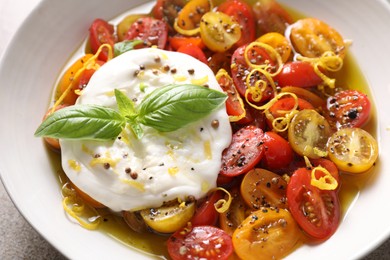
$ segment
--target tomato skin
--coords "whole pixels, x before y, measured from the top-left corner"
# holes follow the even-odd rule
[[[205,47],[205,46],[201,38],[199,37],[191,37],[179,36],[169,37],[169,43],[170,47],[174,50],[178,50],[181,47],[185,45],[191,44],[196,46],[203,50]]]
[[[371,103],[367,96],[361,92],[356,90],[344,90],[339,92],[338,92],[332,97],[328,98],[327,105],[328,112],[326,116],[332,126],[338,129],[343,128],[361,127],[365,125],[368,120],[370,116],[371,108]]]
[[[240,102],[240,97],[234,85],[234,83],[232,79],[227,73],[225,70],[221,70],[217,73],[216,77],[219,84],[222,89],[228,96],[228,98],[225,103],[226,103],[226,109],[229,116],[240,116],[246,113],[245,109],[243,106],[244,102]]]
[[[282,137],[278,134],[272,131],[264,132],[264,136],[263,140],[265,149],[264,156],[262,160],[263,165],[268,169],[275,170],[288,167],[292,161],[294,156],[293,150],[287,140]]]
[[[93,53],[96,53],[99,48],[102,44],[108,44],[112,46],[113,47],[116,41],[116,39],[114,35],[114,27],[106,21],[102,19],[96,19],[94,21],[89,29],[90,45],[91,49]],[[99,59],[103,61],[107,61],[108,57],[108,52],[105,48],[99,55]]]
[[[295,171],[291,177],[287,187],[287,198],[290,211],[301,228],[312,238],[319,241],[325,240],[332,236],[339,226],[340,218],[340,205],[336,190],[321,190],[318,188],[311,185],[311,170],[304,168],[300,168]]]
[[[316,86],[322,83],[323,81],[315,72],[313,66],[309,62],[299,61],[291,61],[293,62],[288,62],[284,64],[282,70],[279,74],[274,77],[274,79],[278,86],[283,87],[289,86],[302,87],[311,87]]]
[[[194,259],[227,260],[233,253],[232,239],[228,234],[221,229],[211,226],[198,226],[191,229],[190,231],[180,230],[174,233],[167,241],[168,253],[173,260],[181,260]]]
[[[141,17],[132,24],[129,29],[125,38],[125,40],[135,40],[133,39],[143,40],[145,47],[149,47],[155,45],[160,49],[164,49],[166,45],[168,37],[168,26],[164,21],[155,19],[151,17]]]
[[[191,43],[189,43],[184,45],[183,45],[178,48],[177,51],[178,52],[187,54],[193,57],[206,64],[208,64],[206,56],[202,50],[198,46]]]
[[[222,155],[222,165],[221,169],[220,174],[228,176],[236,176],[247,172],[251,169],[260,161],[263,156],[264,152],[264,148],[262,144],[263,137],[264,133],[261,129],[257,127],[252,125],[248,125],[240,129],[235,133],[233,135],[232,141],[229,147],[225,149]]]
[[[254,16],[252,9],[246,2],[239,0],[228,0],[218,6],[217,10],[226,14],[232,17],[239,23],[242,30],[241,37],[239,41],[234,45],[238,47],[249,43],[254,41],[256,37],[256,28]]]
[[[245,97],[246,89],[247,89],[246,82],[247,75],[250,73],[251,69],[247,63],[245,57],[245,51],[247,44],[236,49],[232,55],[231,68],[232,77],[235,85],[238,91],[242,97]],[[271,58],[267,51],[260,47],[254,45],[253,51],[249,51],[249,55],[248,60],[256,59],[255,64],[259,65],[261,64],[268,63],[271,65],[275,65],[275,61]],[[273,96],[272,88],[269,85],[262,94],[262,99],[259,101],[262,102],[268,100]],[[247,98],[252,102],[254,102],[250,93]],[[255,84],[254,83],[251,79],[251,84]]]
[[[217,223],[219,214],[216,210],[214,204],[219,200],[222,198],[222,194],[220,191],[216,191],[206,197],[204,201],[199,205],[198,204],[194,214],[194,215],[191,220],[192,226],[193,226],[215,225]]]
[[[277,1],[273,0],[259,0],[254,4],[253,9],[257,23],[258,31],[260,35],[270,32],[276,32],[284,34],[287,25],[292,23],[294,21],[290,15]]]

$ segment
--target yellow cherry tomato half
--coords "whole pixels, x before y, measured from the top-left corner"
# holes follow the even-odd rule
[[[377,142],[373,137],[373,136],[364,130],[359,128],[343,128],[333,134],[329,139],[328,146],[329,158],[337,165],[340,170],[352,173],[361,173],[367,171],[374,165],[378,155],[378,146]]]
[[[238,42],[241,36],[241,30],[240,25],[229,16],[223,13],[219,12],[207,12],[202,18],[200,24],[200,31],[201,37],[206,46],[211,50],[217,52],[224,52],[231,48],[236,42]]]
[[[306,156],[311,159],[315,159],[326,156],[327,150],[327,144],[328,140],[331,135],[331,129],[329,124],[326,119],[314,110],[310,109],[304,109],[296,114],[292,120],[288,129],[288,139],[293,150],[297,153],[302,156]]]
[[[179,13],[177,19],[177,25],[182,29],[186,30],[190,30],[194,29],[198,27],[201,19],[204,14],[210,11],[211,7],[211,5],[210,0],[192,0],[187,3]]]
[[[313,18],[305,18],[299,20],[291,25],[291,31],[290,38],[294,48],[297,52],[306,57],[314,58],[319,57],[324,53],[328,51],[331,51],[343,58],[345,55],[346,50],[346,46],[342,37],[336,30],[324,22],[320,20]]]
[[[269,45],[275,49],[279,54],[281,56],[282,60],[284,63],[288,61],[290,57],[292,49],[289,41],[282,34],[275,32],[269,32],[259,37],[256,41],[264,43]]]
[[[282,209],[263,208],[250,214],[235,231],[232,236],[234,249],[237,255],[242,259],[250,260],[265,259],[281,259],[292,251],[300,238],[301,232],[296,222],[288,210]]]
[[[161,233],[172,233],[185,226],[190,220],[194,214],[195,210],[195,202],[188,203],[184,202],[180,204],[175,202],[173,205],[168,205],[157,208],[146,209],[139,212],[147,225],[154,230]]]

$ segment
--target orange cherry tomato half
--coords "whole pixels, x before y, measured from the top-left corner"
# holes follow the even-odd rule
[[[336,30],[324,22],[315,18],[305,18],[299,20],[291,25],[291,31],[290,38],[295,50],[303,56],[312,58],[319,57],[327,51],[331,51],[343,58],[345,55],[346,50],[346,46],[342,37]]]
[[[187,54],[193,57],[206,64],[208,64],[207,59],[204,53],[201,48],[198,47],[198,46],[191,43],[189,43],[184,45],[183,45],[178,48],[177,51],[178,52]]]
[[[233,253],[232,239],[228,234],[221,229],[211,226],[197,226],[187,230],[180,230],[174,233],[167,241],[168,253],[173,260],[201,259],[218,260],[227,260]]]
[[[275,32],[269,32],[259,37],[256,41],[264,43],[269,45],[275,49],[281,57],[283,62],[284,63],[288,61],[291,55],[292,51],[292,50],[291,46],[289,42],[285,37],[285,36],[279,33]]]
[[[59,152],[61,148],[60,146],[59,139],[56,138],[44,137],[44,141],[48,144],[51,149],[56,152]],[[43,118],[43,121],[51,114],[53,113],[51,108],[50,107]],[[55,109],[54,111],[60,110],[61,109],[67,106],[68,105],[58,105]]]
[[[205,46],[201,38],[199,37],[194,37],[178,36],[174,36],[169,38],[169,42],[170,46],[173,50],[177,50],[181,47],[185,45],[191,44],[196,46],[200,48],[200,49],[204,49],[205,47]]]
[[[260,168],[256,168],[246,173],[242,181],[240,191],[243,199],[250,208],[254,210],[257,210],[263,207],[283,208],[287,208],[287,204],[286,193],[287,184],[285,180],[280,176],[270,171]]]

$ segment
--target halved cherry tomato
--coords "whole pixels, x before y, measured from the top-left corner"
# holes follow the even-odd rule
[[[177,19],[177,25],[181,28],[186,30],[190,30],[199,27],[199,26],[201,19],[205,13],[209,12],[211,8],[211,5],[209,0],[192,0],[187,3],[179,13]]]
[[[292,149],[288,141],[275,132],[269,131],[264,133],[263,139],[265,150],[264,155],[262,159],[262,164],[268,169],[273,170],[277,170],[288,167],[291,162],[292,162],[294,154]]]
[[[200,24],[200,34],[203,41],[208,48],[213,51],[218,52],[224,52],[228,50],[241,39],[241,29],[239,24],[228,15],[221,12],[208,12],[203,15]]]
[[[307,101],[298,97],[296,101],[293,97],[289,96],[289,97],[282,98],[277,101],[270,107],[268,111],[270,112],[274,119],[280,117],[284,117],[286,113],[287,112],[291,111],[297,103],[298,107],[296,108],[300,111],[306,109],[314,109],[314,107]],[[272,121],[270,121],[268,126],[272,127]]]
[[[203,51],[198,46],[191,43],[188,43],[188,44],[180,46],[177,50],[177,52],[184,53],[189,55],[193,57],[206,64],[208,64],[207,59]]]
[[[245,110],[244,103],[241,98],[234,85],[234,83],[232,79],[226,71],[222,69],[217,73],[216,78],[220,86],[224,92],[228,95],[228,99],[226,101],[226,108],[228,115],[237,118],[243,117],[244,116],[246,112]]]
[[[120,41],[124,41],[127,35],[127,33],[133,23],[140,18],[148,16],[145,14],[130,14],[121,20],[117,26],[117,32],[118,40]]]
[[[324,81],[315,73],[313,66],[308,62],[298,61],[289,62],[284,64],[281,72],[274,77],[274,80],[277,85],[281,87],[291,86],[300,87],[311,87],[316,86],[322,83]]]
[[[247,44],[255,40],[256,36],[256,26],[254,16],[252,9],[246,2],[239,0],[228,0],[218,6],[217,10],[231,16],[234,20],[238,22],[241,28],[241,37],[236,44],[237,47]]]
[[[95,20],[94,20],[90,28],[89,27],[89,32],[90,46],[93,53],[96,53],[99,48],[102,44],[108,44],[112,46],[113,47],[116,41],[116,39],[114,33],[114,27],[106,21],[102,19],[97,19]],[[103,61],[107,61],[108,57],[108,51],[105,49],[103,49],[99,56],[99,59]]]
[[[340,206],[336,190],[323,190],[311,185],[311,170],[304,168],[300,168],[293,173],[287,187],[287,197],[290,211],[299,225],[309,236],[319,240],[324,240],[330,237],[336,230],[339,225],[340,219]]]
[[[155,19],[150,17],[141,17],[133,23],[129,29],[125,38],[127,40],[132,40],[136,39],[143,40],[146,47],[149,47],[155,45],[160,49],[164,49],[167,42],[168,32],[168,26],[164,21]]]
[[[160,233],[172,233],[186,226],[187,222],[190,221],[194,214],[195,210],[195,202],[185,202],[184,204],[180,204],[176,201],[172,201],[167,204],[162,206],[158,208],[145,209],[140,211],[140,215],[144,220],[147,225],[152,229]]]
[[[68,88],[72,83],[71,91],[64,97],[62,104],[72,105],[76,103],[76,99],[80,96],[74,92],[77,90],[81,91],[86,87],[90,79],[94,73],[96,69],[87,69],[82,72],[77,78],[75,77],[78,71],[83,68],[85,62],[89,60],[93,55],[91,54],[87,54],[80,58],[73,63],[67,70],[62,77],[57,88],[56,99],[58,99]],[[95,62],[101,66],[105,63],[99,60]]]
[[[328,143],[328,147],[329,157],[338,167],[341,170],[352,173],[361,173],[367,171],[374,165],[378,155],[378,145],[376,140],[366,131],[360,128],[342,128],[331,136]]]
[[[368,120],[370,115],[371,109],[371,102],[366,95],[356,90],[344,90],[339,92],[338,92],[332,97],[328,98],[327,107],[328,111],[327,118],[330,121],[331,125],[338,129],[342,128],[351,127],[362,127]]]
[[[292,24],[293,20],[289,13],[275,0],[259,0],[253,5],[253,9],[257,23],[257,27],[260,35],[270,32],[277,32],[283,34],[285,32],[287,25]]]
[[[315,18],[305,18],[299,20],[291,25],[291,31],[290,38],[295,50],[303,56],[312,58],[319,57],[324,53],[328,51],[331,51],[343,58],[345,56],[346,48],[344,41],[341,35],[333,28],[324,22],[319,20]]]
[[[285,180],[280,176],[270,171],[260,168],[256,168],[246,173],[242,181],[240,191],[243,199],[250,208],[257,210],[263,207],[283,208],[287,208],[286,192],[287,184]]]
[[[101,203],[97,201],[81,190],[75,185],[71,182],[71,185],[77,193],[78,196],[86,203],[91,206],[95,208],[104,208],[107,206],[105,206]]]
[[[186,4],[189,0],[157,0],[157,1],[155,5],[152,9],[151,13],[154,18],[165,21],[168,25],[173,26],[175,20],[181,10]]]
[[[314,168],[315,167],[320,166],[326,169],[338,183],[340,180],[340,178],[339,171],[335,163],[330,160],[324,158],[320,158],[318,159],[311,159],[310,162]]]
[[[275,32],[269,32],[259,37],[256,41],[258,41],[269,45],[275,49],[281,57],[283,62],[287,62],[291,55],[292,50],[291,46],[289,42],[285,37],[285,36],[279,33]]]
[[[187,230],[180,230],[174,233],[167,241],[168,253],[173,260],[201,259],[220,260],[227,260],[233,252],[232,238],[228,234],[221,229],[211,226],[197,226]]]
[[[328,140],[331,135],[331,129],[329,124],[326,119],[314,110],[310,109],[306,109],[297,113],[292,120],[289,127],[288,132],[288,139],[292,147],[295,152],[302,156],[306,156],[311,159],[315,159],[326,156],[327,151],[327,144]]]
[[[264,133],[261,129],[252,125],[250,125],[242,128],[233,134],[232,141],[229,147],[223,151],[222,158],[222,165],[221,169],[220,174],[230,176],[236,176],[247,172],[253,168],[261,159],[264,153],[263,140],[262,142]]]
[[[233,234],[233,244],[236,254],[242,259],[248,260],[267,259],[281,259],[293,251],[301,236],[301,232],[296,222],[288,210],[282,209],[263,208],[250,214],[236,230]]]
[[[307,88],[296,87],[292,86],[286,86],[288,87],[283,87],[281,90],[282,93],[286,93],[286,92],[295,94],[297,97],[307,101],[311,104],[312,104],[314,108],[321,108],[325,106],[326,105],[326,101],[322,98]]]
[[[249,209],[242,198],[239,189],[235,187],[230,192],[232,199],[229,209],[225,212],[220,214],[219,219],[219,223],[221,228],[227,233],[231,236],[234,232],[237,227],[245,220],[249,213],[248,214]],[[226,201],[228,198],[226,194],[225,199]]]
[[[122,211],[122,214],[123,218],[126,223],[132,230],[137,232],[138,233],[144,233],[148,231],[148,227],[146,224],[139,211]]]
[[[215,208],[215,203],[222,198],[222,194],[221,191],[216,191],[209,194],[198,204],[197,205],[194,215],[191,220],[192,226],[193,226],[215,225],[217,223],[219,215]]]
[[[233,80],[236,87],[241,96],[245,97],[246,89],[247,89],[246,80],[248,75],[252,70],[247,62],[245,58],[245,51],[247,44],[236,49],[233,54],[231,64],[231,71]],[[248,53],[248,60],[252,63],[257,65],[268,64],[274,67],[275,62],[270,56],[266,50],[258,46],[254,46]],[[273,94],[272,89],[269,85],[262,94],[262,99],[259,101],[262,102],[270,99]],[[254,75],[250,80],[250,84],[254,85],[257,80],[261,79],[266,80],[262,75]],[[254,102],[251,95],[249,93],[248,99],[252,102]]]
[[[232,55],[230,52],[226,52],[220,53],[221,52],[216,52],[209,57],[208,62],[209,67],[213,70],[214,74],[218,74],[216,73],[221,69],[223,69],[229,73],[229,75],[231,75],[230,70],[230,64]]]
[[[178,36],[174,36],[169,38],[169,43],[171,47],[173,50],[177,50],[181,47],[185,45],[191,44],[196,46],[200,48],[200,49],[204,49],[205,47],[205,46],[201,38],[199,37],[194,37]]]

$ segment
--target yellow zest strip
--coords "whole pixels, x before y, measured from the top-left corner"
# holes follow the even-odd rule
[[[234,85],[234,92],[235,90],[234,98],[236,98],[239,102],[240,106],[242,109],[243,113],[240,115],[234,116],[230,116],[229,114],[229,121],[232,122],[236,122],[242,119],[246,116],[246,111],[245,106],[243,100],[238,92]],[[217,72],[216,77],[216,78],[219,83],[219,79],[223,76],[228,77],[228,81],[232,81],[231,77],[225,69],[221,69]]]
[[[225,189],[221,187],[217,187],[213,189],[209,192],[212,192],[220,190],[227,194],[228,196],[228,200],[222,199],[218,200],[214,205],[215,208],[218,213],[225,213],[229,208],[231,204],[232,200],[231,194]]]
[[[83,203],[74,190],[67,187],[68,184],[65,184],[62,189],[64,197],[62,203],[64,210],[72,217],[83,227],[89,230],[96,230],[101,222],[101,218],[100,214],[96,210],[96,209]],[[81,217],[82,214],[86,215],[89,212],[93,216],[86,218]]]
[[[280,73],[283,67],[283,62],[282,58],[278,52],[271,46],[267,44],[261,42],[257,42],[255,41],[250,44],[245,48],[244,57],[246,62],[252,69],[256,69],[265,70],[269,73],[271,77],[275,76]],[[277,62],[277,66],[278,68],[276,72],[272,73],[268,72],[271,67],[273,67],[268,64],[261,64],[259,65],[252,63],[248,56],[248,54],[249,50],[256,46],[261,47],[271,54],[271,57],[275,57]]]
[[[259,68],[255,68],[247,75],[245,83],[247,88],[245,94],[245,98],[249,105],[250,105],[255,108],[257,107],[256,105],[252,104],[249,100],[249,94],[251,94],[253,101],[258,102],[260,102],[262,98],[264,92],[269,82],[272,88],[274,93],[278,93],[277,92],[276,86],[271,75],[267,70]],[[260,73],[262,74],[266,77],[267,81],[261,79],[255,82],[254,86],[252,86],[250,82],[251,78],[254,73]]]
[[[74,82],[77,82],[77,80],[84,71],[89,69],[93,69],[98,70],[101,66],[95,61],[99,58],[98,57],[105,47],[108,51],[108,55],[107,61],[111,60],[113,57],[113,53],[112,46],[108,44],[102,44],[99,48],[97,52],[83,64],[83,67],[76,72],[74,76],[74,81],[73,79],[67,88],[58,99],[55,103],[52,109],[52,113],[55,111],[56,107],[62,103],[62,102],[72,89]],[[75,92],[78,95],[82,94],[80,93],[82,92],[79,91]]]
[[[182,29],[178,24],[178,18],[176,18],[173,25],[175,30],[179,33],[186,36],[192,36],[196,35],[200,33],[200,27],[198,27],[193,29],[185,30],[187,29]]]
[[[309,62],[312,64],[315,72],[323,81],[325,85],[330,87],[332,89],[336,88],[335,87],[335,80],[334,78],[330,78],[320,71],[320,67],[326,70],[326,71],[335,72],[339,71],[342,68],[343,64],[343,59],[331,51],[327,51],[320,56],[322,57],[316,58],[311,58],[300,56],[297,57],[297,60]]]
[[[311,185],[316,187],[322,190],[334,190],[338,187],[338,183],[336,179],[332,176],[330,172],[326,169],[324,167],[318,166],[313,169],[311,173]],[[317,180],[315,172],[318,171],[320,171],[326,175],[323,176],[318,179]]]

